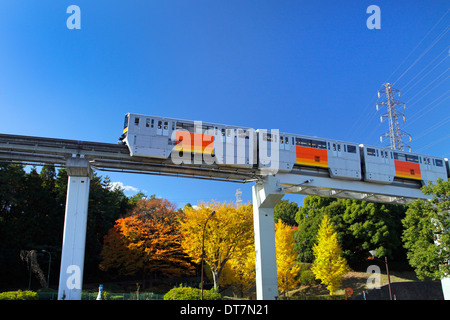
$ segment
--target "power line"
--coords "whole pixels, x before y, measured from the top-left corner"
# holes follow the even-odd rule
[[[427,95],[433,90],[437,88],[443,82],[445,81],[450,77],[448,76],[442,80],[426,93],[427,94],[422,95],[422,97],[416,100],[408,106],[410,106],[415,104]],[[420,91],[410,99],[406,102],[408,103],[421,93],[437,80],[444,74],[449,70],[447,69],[440,75],[436,78]]]
[[[450,121],[450,116],[448,116],[448,117],[438,123],[435,124],[429,128],[421,134],[417,136],[416,135],[415,141],[416,141],[427,135],[438,128]]]
[[[437,98],[427,105],[422,108],[414,114],[411,118],[414,118],[414,120],[410,121],[405,127],[409,126],[410,125],[416,121],[424,115],[432,110],[436,107],[441,103],[448,99],[450,96],[448,96],[444,99],[431,108],[429,108],[428,107],[445,95],[449,92],[450,92],[450,90],[447,90],[446,92]],[[429,109],[425,112],[421,113],[421,111],[425,109],[428,108]],[[416,118],[413,117],[418,114],[420,113],[420,115]]]
[[[434,141],[423,147],[417,150],[417,152],[421,152],[433,146],[446,140],[450,138],[450,134],[446,135],[448,136],[445,136],[438,140]]]
[[[388,78],[385,82],[387,82],[395,73],[403,64],[409,57],[420,45],[428,36],[440,22],[450,11],[450,9],[449,8],[446,12],[433,26],[422,39],[416,46],[403,60],[390,76]]]
[[[424,75],[419,81],[415,82],[415,83],[410,89],[405,92],[404,93],[405,96],[412,88],[416,86],[431,72],[436,68],[445,60],[448,58],[448,53],[441,61]],[[448,47],[447,47],[434,59],[423,69],[405,85],[404,86],[403,88],[405,88],[414,80],[434,62],[443,52],[447,52],[448,51]]]

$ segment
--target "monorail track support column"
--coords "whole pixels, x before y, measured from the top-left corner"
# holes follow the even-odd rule
[[[277,269],[276,260],[275,237],[274,208],[284,195],[284,192],[274,176],[266,176],[263,182],[257,183],[252,187],[253,213],[254,225],[255,247],[256,286],[257,300],[275,300],[278,295]]]
[[[58,300],[81,300],[81,296],[83,276],[86,235],[89,192],[89,188],[92,171],[86,158],[73,157],[67,160],[66,165],[68,176],[68,182],[63,240],[58,295]]]

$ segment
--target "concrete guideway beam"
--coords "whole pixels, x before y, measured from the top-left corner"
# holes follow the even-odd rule
[[[60,276],[58,294],[58,300],[81,300],[81,296],[83,277],[86,235],[88,206],[90,181],[92,173],[89,163],[85,158],[69,158],[66,164],[68,175],[68,181],[66,205],[64,229],[61,260]]]
[[[322,177],[284,173],[278,173],[276,176],[286,193],[294,193],[308,195],[312,195],[370,201],[397,204],[406,204],[418,199],[427,199],[430,197],[423,194],[420,189],[394,185],[388,185],[369,183],[362,181],[355,181],[338,179],[334,179],[327,177]]]
[[[281,200],[284,195],[284,191],[274,176],[266,176],[261,183],[256,183],[252,188],[255,247],[256,290],[258,300],[275,300],[278,295],[277,269],[276,260],[275,237],[274,210],[275,205]]]

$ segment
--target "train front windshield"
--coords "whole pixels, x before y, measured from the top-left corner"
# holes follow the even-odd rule
[[[124,135],[128,130],[129,116],[129,115],[128,113],[125,117],[124,123],[124,127],[123,131]]]

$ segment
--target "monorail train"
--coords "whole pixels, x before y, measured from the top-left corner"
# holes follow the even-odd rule
[[[256,163],[256,135],[253,129],[234,126],[179,119],[133,114],[127,113],[125,119],[123,134],[120,138],[129,148],[131,156],[137,156],[168,159],[173,151],[186,152],[193,154],[200,154],[204,156],[210,156],[211,160],[209,164],[227,165],[239,167],[253,167]],[[192,160],[189,154],[188,161]]]
[[[271,131],[211,123],[128,113],[125,117],[124,129],[120,140],[128,146],[131,156],[148,157],[163,159],[169,159],[175,153],[179,156],[187,157],[188,161],[194,160],[195,155],[201,155],[207,164],[225,166],[263,169],[269,165],[261,158],[260,149],[268,143],[268,152],[273,155],[271,148],[279,148],[277,163],[277,172],[302,172],[313,175],[325,175],[331,178],[350,180],[360,180],[380,184],[404,183],[422,185],[440,178],[447,180],[450,176],[448,160],[443,158],[335,140],[279,132],[275,129]]]

